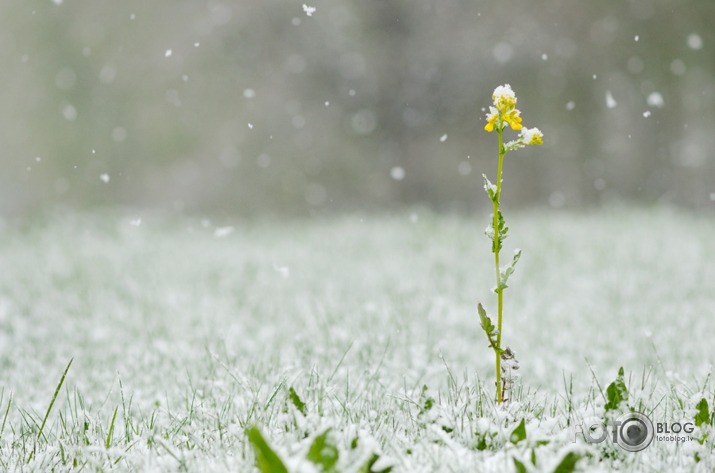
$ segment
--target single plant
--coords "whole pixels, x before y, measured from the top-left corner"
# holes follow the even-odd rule
[[[496,184],[492,184],[484,173],[484,188],[493,204],[493,212],[490,223],[484,232],[492,242],[492,250],[495,262],[496,284],[494,291],[497,296],[497,322],[496,327],[481,303],[477,304],[482,327],[495,354],[496,390],[496,402],[500,403],[508,400],[505,395],[512,386],[519,364],[512,351],[508,347],[502,348],[503,304],[503,296],[509,278],[513,273],[522,251],[516,249],[510,263],[503,267],[500,266],[500,255],[503,243],[508,234],[508,229],[501,210],[502,179],[504,157],[508,152],[530,145],[543,144],[543,135],[538,128],[527,128],[522,125],[521,112],[516,108],[517,98],[510,85],[506,84],[496,88],[493,93],[493,106],[490,106],[486,124],[484,128],[487,132],[497,132],[498,140],[498,160]],[[516,139],[505,143],[503,134],[507,126],[520,133]]]

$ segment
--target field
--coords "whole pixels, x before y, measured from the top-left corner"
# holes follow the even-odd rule
[[[420,209],[394,215],[355,215],[304,222],[220,222],[168,219],[152,214],[56,215],[31,225],[0,226],[0,471],[113,471],[188,472],[258,471],[246,431],[255,425],[291,473],[327,471],[412,473],[494,471],[714,471],[712,409],[715,399],[711,369],[715,353],[715,222],[710,214],[693,214],[668,208],[612,208],[576,213],[543,210],[512,214],[506,252],[520,246],[524,253],[506,294],[504,339],[520,361],[521,380],[508,405],[498,408],[493,401],[493,360],[475,310],[478,300],[494,308],[492,256],[483,232],[488,216],[439,215]],[[628,453],[609,440],[588,445],[576,430],[632,409],[663,425],[698,423],[689,441],[657,440],[641,452]],[[619,367],[623,367],[627,395],[621,404],[605,412]]]

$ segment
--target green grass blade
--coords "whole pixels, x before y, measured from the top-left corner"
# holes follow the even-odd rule
[[[520,422],[516,428],[511,432],[510,439],[511,443],[516,444],[526,439],[527,438],[527,434],[525,426],[525,421],[523,417]]]
[[[320,471],[327,472],[332,472],[339,459],[339,450],[329,438],[330,428],[320,435],[316,437],[310,447],[306,458],[319,467]]]
[[[283,462],[273,449],[268,444],[257,427],[254,426],[249,429],[247,433],[249,441],[254,449],[256,460],[256,465],[262,473],[289,473]]]
[[[105,443],[105,448],[109,449],[111,444],[116,418],[119,406],[116,406],[113,415]]]
[[[528,471],[525,466],[523,462],[522,462],[516,458],[512,458],[515,468],[516,473],[528,473]]]
[[[7,407],[5,411],[3,419],[2,424],[0,427],[0,437],[1,439],[4,431],[4,430],[11,406],[12,400],[12,394],[11,394],[8,400]]]
[[[583,456],[575,452],[568,452],[562,460],[557,466],[554,470],[554,473],[572,473],[575,469],[577,464],[582,457]]]
[[[305,403],[301,399],[293,387],[291,386],[289,389],[289,396],[292,403],[296,408],[300,412],[305,416],[307,415],[307,409]]]
[[[69,362],[63,373],[61,378],[56,388],[41,425],[37,436],[36,441],[39,441],[43,434],[44,428],[57,398],[64,382],[67,374],[73,361],[73,357]]]

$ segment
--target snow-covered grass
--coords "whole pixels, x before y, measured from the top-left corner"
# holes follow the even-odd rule
[[[573,427],[603,421],[608,387],[623,365],[629,399],[614,412],[635,408],[659,423],[693,422],[697,405],[704,397],[712,409],[715,386],[709,374],[715,351],[712,337],[715,332],[715,224],[711,218],[664,209],[612,208],[576,214],[546,211],[510,215],[511,233],[524,252],[509,289],[504,338],[520,360],[523,381],[510,404],[499,408],[493,404],[492,353],[479,326],[475,301],[488,299],[493,267],[482,233],[487,217],[440,216],[420,209],[394,216],[349,216],[319,221],[214,225],[207,222],[166,220],[146,214],[140,226],[134,215],[55,216],[38,225],[0,228],[0,471],[254,471],[254,452],[245,432],[254,425],[292,472],[321,471],[306,459],[315,439],[329,429],[324,441],[338,449],[337,471],[433,472],[514,471],[519,460],[527,471],[567,471],[571,459],[579,471],[713,471],[713,441],[668,442],[655,440],[645,451],[630,454],[609,442],[586,444]],[[704,423],[691,435],[702,436],[711,429]],[[517,428],[523,419],[526,437]]]

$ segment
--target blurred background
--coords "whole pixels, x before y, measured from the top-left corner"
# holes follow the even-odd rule
[[[505,172],[505,205],[580,208],[618,199],[650,205],[663,202],[696,209],[715,208],[715,2],[708,0],[547,1],[371,0],[285,0],[124,0],[0,1],[0,216],[26,216],[62,205],[80,209],[121,206],[224,215],[313,215],[338,211],[378,211],[420,204],[439,210],[470,211],[490,204],[482,192],[481,173],[496,174],[496,136],[484,133],[484,111],[496,86],[508,82],[516,91],[526,126],[541,128],[547,143],[508,155]]]

